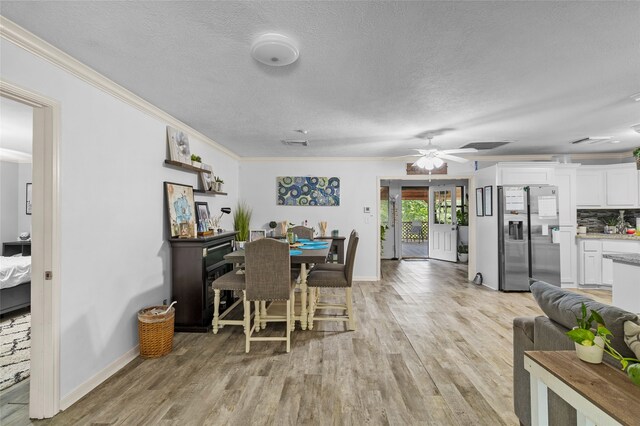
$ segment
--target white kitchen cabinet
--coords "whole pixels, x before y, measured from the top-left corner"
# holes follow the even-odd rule
[[[526,163],[519,165],[517,163],[513,163],[506,167],[502,165],[499,169],[499,185],[555,185],[555,169],[553,166],[539,167],[530,167],[530,163]]]
[[[559,224],[561,228],[565,226],[570,226],[574,228],[577,222],[576,205],[576,174],[577,165],[569,164],[571,165],[559,165],[555,172],[556,178],[556,185],[558,189],[558,198]]]
[[[614,284],[614,262],[610,259],[603,258],[604,254],[614,254],[627,253],[629,254],[640,253],[640,241],[630,240],[602,239],[603,240],[583,239],[578,239],[578,281],[580,285],[607,285],[609,286]]]
[[[560,256],[560,265],[561,285],[569,287],[575,287],[576,281],[575,273],[576,269],[575,240],[575,235],[576,231],[575,227],[560,227],[559,232]]]
[[[639,177],[635,164],[630,163],[602,166],[580,166],[576,173],[576,203],[578,208],[631,208],[640,206]]]
[[[633,167],[617,168],[605,171],[606,179],[606,204],[609,206],[618,206],[633,207],[637,205],[638,187],[637,171],[634,164]]]
[[[578,207],[601,207],[605,204],[604,193],[604,181],[603,170],[599,169],[586,169],[583,166],[576,171],[576,203]]]

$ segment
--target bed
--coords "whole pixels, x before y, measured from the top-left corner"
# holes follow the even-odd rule
[[[24,243],[3,243],[3,255],[0,259],[0,315],[30,306],[31,284],[31,267],[30,244]]]

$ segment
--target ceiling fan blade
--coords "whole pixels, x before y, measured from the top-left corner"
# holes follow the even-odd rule
[[[436,152],[436,156],[442,159],[444,159],[456,162],[463,163],[468,162],[468,160],[464,158],[447,154],[446,154],[442,152],[438,152],[437,154]]]
[[[438,151],[437,150],[437,148],[427,149],[423,149],[415,148],[412,150],[414,150],[418,152],[422,155],[426,155],[432,152]]]
[[[390,160],[393,159],[397,159],[411,157],[421,157],[424,155],[420,154],[408,154],[410,155],[406,155],[391,157],[389,157],[385,158]]]
[[[478,152],[478,150],[474,148],[462,148],[458,149],[442,150],[441,152],[445,154],[454,154],[473,153]]]

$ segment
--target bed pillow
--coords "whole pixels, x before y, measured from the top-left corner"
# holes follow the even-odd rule
[[[624,326],[625,342],[628,346],[634,353],[636,358],[640,360],[640,325],[636,324],[631,321],[625,321]]]

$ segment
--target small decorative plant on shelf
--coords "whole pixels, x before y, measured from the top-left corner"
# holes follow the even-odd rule
[[[222,192],[224,182],[218,175],[215,179],[216,188],[215,190],[219,192]]]
[[[270,221],[268,225],[270,229],[270,235],[271,237],[275,237],[275,229],[278,225],[276,221]]]
[[[202,161],[201,157],[195,154],[191,154],[191,160],[192,166],[200,168],[202,167]]]
[[[604,351],[621,363],[621,369],[626,371],[633,383],[640,386],[640,360],[633,358],[628,358],[624,357],[616,350],[611,346],[610,337],[614,337],[606,327],[603,319],[597,311],[592,310],[588,310],[584,303],[581,304],[581,318],[576,317],[577,326],[566,333],[569,338],[575,342],[576,353],[578,358],[586,362],[597,364],[601,363]],[[596,322],[596,329],[592,328],[593,322]]]

